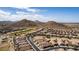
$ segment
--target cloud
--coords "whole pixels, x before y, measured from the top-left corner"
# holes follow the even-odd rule
[[[29,12],[33,12],[34,13],[42,11],[40,9],[36,9],[28,7],[14,7],[22,10],[23,9]]]
[[[18,11],[15,13],[19,16],[18,17],[20,16],[22,18],[26,18],[32,20],[39,20],[44,21],[52,18],[48,17],[50,16],[45,16],[41,14],[36,13],[32,13],[20,11]]]
[[[36,13],[34,12],[39,12],[41,10],[38,9],[26,8],[27,11],[30,11]]]
[[[54,13],[51,14],[46,16],[45,14],[43,14],[42,12],[46,12],[47,10],[44,10],[42,9],[41,11],[40,9],[31,8],[27,7],[25,8],[25,7],[17,7],[18,8],[14,7],[14,9],[11,9],[10,11],[5,11],[0,9],[0,21],[18,21],[22,19],[33,20],[34,21],[34,20],[39,20],[40,21],[46,22],[46,21],[53,21],[53,20],[58,22],[76,22],[76,18],[78,22],[78,15],[69,15],[70,14],[66,15],[61,13],[61,14],[53,14]],[[18,9],[21,9],[21,10],[18,10]],[[12,13],[11,10],[13,11]],[[14,10],[16,8],[16,10]],[[24,11],[25,9],[26,11]],[[27,11],[29,11],[27,12]],[[75,21],[74,20],[75,19]],[[67,21],[67,20],[69,20]],[[14,13],[13,13],[14,12]],[[38,12],[39,12],[39,13]],[[74,16],[75,16],[75,17]],[[74,18],[73,18],[74,17]],[[73,21],[72,20],[73,20]]]
[[[21,14],[19,15],[23,15],[30,14],[28,12],[18,11],[16,13],[17,15]]]
[[[33,21],[35,20],[44,21],[48,21],[46,20],[50,19],[52,18],[39,14],[35,13],[31,13],[22,11],[16,11],[16,14],[11,14],[11,12],[7,12],[2,10],[0,10],[0,21],[18,21],[22,19],[33,20]],[[34,12],[34,11],[33,10],[33,12]]]
[[[19,18],[19,19],[23,19],[24,18],[30,20],[34,20],[32,21],[37,20],[45,22],[49,20],[52,20],[52,17],[47,16],[39,14],[33,13],[21,12],[16,12],[16,13]]]
[[[12,14],[11,13],[0,10],[0,16],[4,16]]]
[[[6,12],[2,10],[0,10],[0,21],[7,21],[11,13],[10,12]]]

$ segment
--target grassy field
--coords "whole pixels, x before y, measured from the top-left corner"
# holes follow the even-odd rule
[[[28,29],[17,30],[19,31],[12,32],[8,35],[12,36],[21,36],[19,35],[30,33],[36,29],[34,28],[26,28]]]

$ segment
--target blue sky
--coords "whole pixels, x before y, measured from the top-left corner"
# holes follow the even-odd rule
[[[37,20],[46,22],[47,21],[51,21],[64,22],[79,22],[79,8],[77,7],[0,7],[0,21],[17,21],[25,18],[29,20]]]

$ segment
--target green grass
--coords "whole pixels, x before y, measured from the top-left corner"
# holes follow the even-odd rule
[[[10,35],[13,36],[19,36],[23,34],[26,34],[34,30],[34,28],[29,28],[27,29],[19,30],[11,33]]]

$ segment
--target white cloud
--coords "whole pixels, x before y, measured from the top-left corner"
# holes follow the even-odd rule
[[[21,14],[19,15],[23,15],[30,14],[28,12],[18,11],[16,13],[17,15]]]
[[[6,12],[2,10],[0,10],[0,21],[7,21],[11,13],[10,12]]]
[[[7,12],[0,10],[0,16],[4,16],[9,15],[11,14],[8,12]]]
[[[25,12],[21,11],[17,11],[16,14],[11,14],[10,12],[6,12],[2,10],[0,10],[0,21],[17,21],[23,19],[34,20],[32,21],[36,20],[43,21],[47,21],[48,19],[52,19],[50,17],[46,17],[46,16],[34,13]]]
[[[24,9],[29,12],[33,12],[34,13],[42,11],[40,9],[36,9],[28,7],[15,7],[19,9]]]
[[[46,16],[35,13],[41,11],[40,9],[35,9],[27,7],[26,8],[22,7],[23,8],[19,7],[17,8],[20,9],[24,9],[28,11],[32,11],[30,12],[18,11],[16,11],[16,14],[11,14],[11,12],[7,12],[2,10],[0,10],[0,21],[16,21],[26,18],[24,19],[32,20],[36,20],[45,21],[49,19],[49,17],[44,17]],[[42,12],[43,11],[45,10],[42,10]]]
[[[39,12],[41,10],[38,9],[26,8],[27,11],[30,11],[36,13],[34,12]]]

